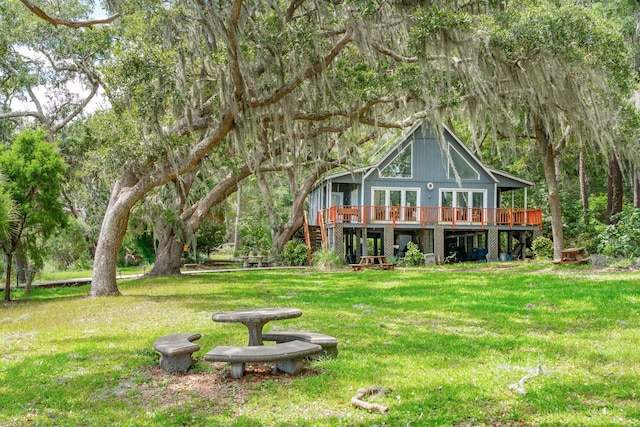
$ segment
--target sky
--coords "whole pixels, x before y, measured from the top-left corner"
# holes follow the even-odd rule
[[[90,102],[85,109],[85,113],[91,113],[97,110],[108,106],[108,102],[104,97],[104,92],[101,87],[98,92]],[[47,95],[47,90],[43,87],[35,87],[33,91],[45,110],[51,106],[50,98]],[[36,110],[33,102],[14,99],[11,105],[12,110],[17,110],[27,111]],[[90,92],[80,81],[70,82],[68,86],[72,91],[80,95],[85,96]],[[94,11],[91,19],[99,19],[108,17],[107,12],[103,9],[101,1],[96,1]],[[18,49],[20,54],[28,56],[38,55],[25,49]]]

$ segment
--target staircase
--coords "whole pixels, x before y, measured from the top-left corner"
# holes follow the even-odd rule
[[[320,226],[314,226],[308,225],[309,233],[309,237],[311,253],[322,248],[322,234]]]
[[[306,212],[304,212],[303,221],[303,227],[305,234],[305,240],[307,248],[308,263],[310,266],[311,262],[312,253],[317,250],[321,248],[326,248],[326,243],[325,245],[326,238],[322,224],[318,226],[309,225],[307,218]]]

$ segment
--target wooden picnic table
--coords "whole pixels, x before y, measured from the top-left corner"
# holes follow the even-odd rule
[[[388,270],[394,268],[396,264],[387,262],[386,256],[361,256],[359,264],[349,264],[355,271],[359,271],[365,268],[369,268],[376,267]]]
[[[555,264],[583,264],[588,263],[589,259],[586,255],[584,246],[579,248],[568,248],[561,251],[561,256],[560,260],[554,261]]]
[[[219,312],[215,313],[212,317],[213,321],[219,322],[242,323],[248,328],[249,334],[249,346],[259,346],[263,345],[262,332],[263,326],[270,321],[301,317],[302,311],[296,308],[262,308],[260,309],[238,310],[233,311]]]

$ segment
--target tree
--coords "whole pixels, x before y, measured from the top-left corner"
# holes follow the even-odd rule
[[[593,9],[569,1],[499,2],[499,13],[487,14],[476,9],[471,14],[465,6],[458,9],[438,7],[427,8],[418,16],[416,34],[425,57],[435,50],[456,57],[450,68],[454,75],[449,86],[466,99],[463,108],[470,121],[483,132],[488,123],[493,132],[505,135],[515,141],[524,129],[537,147],[544,169],[551,215],[555,258],[559,258],[564,245],[562,214],[556,165],[563,151],[576,141],[582,140],[607,153],[613,153],[614,137],[613,130],[622,96],[630,87],[630,69],[623,37],[619,31]]]
[[[16,205],[15,227],[9,239],[3,240],[3,250],[6,256],[7,266],[5,286],[5,300],[10,300],[10,285],[12,258],[17,249],[21,246],[27,251],[36,252],[38,243],[37,238],[45,238],[58,227],[65,224],[66,217],[61,200],[61,184],[64,178],[65,165],[54,145],[45,141],[46,133],[42,130],[27,130],[20,133],[11,146],[0,153],[0,172],[7,178],[7,190]]]
[[[198,169],[203,158],[223,141],[242,150],[250,146],[264,129],[272,129],[277,138],[271,139],[273,153],[290,142],[303,127],[338,126],[345,123],[383,124],[391,106],[404,104],[404,112],[424,110],[424,103],[408,95],[416,86],[411,86],[392,97],[397,86],[385,85],[385,81],[393,82],[394,71],[402,76],[403,67],[389,67],[386,81],[380,74],[368,100],[346,97],[348,91],[338,91],[332,73],[341,60],[349,70],[355,64],[375,63],[375,55],[403,64],[411,61],[393,53],[393,48],[406,41],[406,16],[395,12],[392,4],[354,1],[342,2],[319,2],[313,1],[273,2],[230,0],[215,3],[193,2],[116,2],[121,18],[113,24],[122,41],[113,50],[117,53],[104,71],[111,102],[123,115],[134,116],[144,123],[137,135],[143,154],[127,158],[113,187],[97,244],[90,296],[119,294],[116,282],[116,255],[123,239],[131,209],[151,190]],[[260,166],[251,163],[251,171]],[[317,147],[309,145],[310,153]]]

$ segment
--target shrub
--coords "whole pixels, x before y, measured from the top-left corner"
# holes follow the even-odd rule
[[[619,214],[615,216],[616,223],[607,226],[605,230],[597,237],[596,251],[604,255],[631,259],[640,257],[640,245],[637,244],[640,242],[640,209],[634,208],[626,208]]]
[[[548,237],[541,236],[537,238],[532,242],[532,249],[534,252],[536,257],[542,259],[553,259],[554,248],[553,247],[553,243]]]
[[[285,244],[282,255],[285,263],[291,266],[299,266],[306,265],[308,260],[307,257],[307,248],[305,244],[299,241],[291,240]]]
[[[407,242],[407,248],[404,259],[404,264],[408,266],[415,266],[424,265],[424,255],[420,250],[418,245],[412,242]]]
[[[340,258],[334,251],[322,249],[317,251],[312,254],[312,264],[324,270],[332,270],[344,265],[343,261]]]

